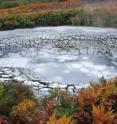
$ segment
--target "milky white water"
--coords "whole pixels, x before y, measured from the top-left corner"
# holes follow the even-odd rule
[[[97,81],[102,75],[107,78],[109,79],[113,77],[117,76],[117,68],[110,59],[109,59],[102,57],[93,56],[87,55],[78,55],[77,53],[73,52],[70,53],[66,51],[58,52],[58,49],[52,49],[46,48],[48,49],[43,48],[45,49],[41,49],[38,54],[33,56],[34,57],[23,56],[18,53],[10,53],[0,58],[0,66],[3,67],[11,67],[16,68],[14,67],[19,67],[23,68],[28,69],[36,75],[36,78],[40,79],[44,81],[62,82],[65,83],[78,83],[78,84],[82,83],[86,83],[90,81]],[[35,28],[35,29],[23,29],[11,31],[11,35],[7,32],[1,32],[0,36],[4,34],[4,37],[6,34],[10,36],[19,35],[21,34],[24,35],[23,32],[26,31],[28,35],[30,34],[31,37],[31,31],[35,31],[36,34],[42,31],[48,30],[48,28],[43,29],[39,28]],[[81,28],[83,32],[83,30],[84,30],[88,32],[89,30],[93,32],[93,31],[97,32],[101,31],[97,28],[98,29],[93,28],[89,28],[85,30],[85,28]],[[56,31],[64,31],[66,29],[62,28],[60,30],[57,27]],[[107,29],[102,29],[102,33],[103,32]],[[111,30],[113,29],[109,29],[107,30]],[[35,54],[34,50],[33,53]],[[115,30],[114,28],[113,31]],[[19,34],[17,33],[20,32]]]
[[[37,77],[39,79],[47,81],[51,81],[69,83],[86,83],[89,81],[98,80],[102,75],[107,78],[111,78],[117,76],[117,69],[108,59],[102,58],[93,57],[87,56],[81,56],[64,54],[60,55],[55,55],[51,53],[47,53],[51,51],[52,53],[52,50],[46,51],[48,50],[43,50],[38,56],[34,57],[23,57],[17,54],[10,54],[7,56],[0,59],[0,66],[5,67],[20,67],[28,69],[34,73]],[[54,51],[53,52],[54,54]]]

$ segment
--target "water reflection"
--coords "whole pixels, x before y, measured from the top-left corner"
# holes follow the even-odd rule
[[[117,70],[116,66],[112,64],[112,63],[109,59],[101,57],[87,56],[85,55],[79,56],[74,53],[70,54],[66,52],[65,51],[61,54],[57,52],[57,54],[54,50],[50,49],[52,50],[43,49],[37,56],[31,57],[24,57],[17,53],[18,54],[10,54],[7,56],[3,58],[1,58],[0,65],[0,66],[5,67],[11,67],[15,68],[16,67],[20,67],[28,69],[36,74],[37,77],[43,80],[48,81],[53,81],[67,83],[86,83],[93,80],[98,80],[102,75],[106,77],[107,78],[111,78],[117,75]]]
[[[36,74],[37,77],[43,80],[52,81],[56,81],[66,83],[81,83],[88,82],[92,80],[96,80],[103,75],[107,78],[115,77],[117,74],[117,68],[115,65],[117,61],[117,51],[116,47],[111,49],[110,45],[108,50],[108,45],[112,44],[99,43],[101,37],[101,39],[107,38],[109,42],[111,41],[116,42],[116,38],[117,30],[115,29],[100,28],[80,27],[63,27],[43,27],[31,29],[21,29],[10,31],[4,31],[0,32],[0,39],[1,43],[0,49],[1,47],[0,54],[1,58],[0,59],[0,67],[9,67],[16,68],[16,67],[28,69]],[[105,58],[107,56],[115,61]],[[114,56],[110,56],[111,53]]]
[[[38,74],[39,74],[42,79],[45,80],[52,81],[56,81],[68,83],[69,81],[69,83],[73,82],[77,83],[81,82],[79,83],[87,82],[92,80],[96,80],[103,75],[104,76],[108,78],[110,78],[117,75],[117,71],[115,66],[112,65],[110,61],[104,58],[98,58],[96,57],[92,59],[91,57],[87,57],[79,56],[81,57],[72,56],[69,58],[66,57],[66,60],[65,57],[63,62],[63,55],[61,58],[59,55],[58,59],[59,58],[58,60],[52,59],[52,62],[50,58],[48,62],[47,61],[43,63],[41,60],[41,63],[38,59],[38,61],[34,61],[34,64],[31,60],[30,67],[28,67],[32,70],[33,70]]]

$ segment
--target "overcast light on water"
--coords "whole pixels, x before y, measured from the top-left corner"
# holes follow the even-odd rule
[[[38,79],[44,80],[45,81],[49,81],[67,83],[78,83],[78,84],[82,83],[86,83],[92,81],[97,81],[102,75],[107,78],[109,79],[116,76],[117,74],[117,68],[115,64],[116,62],[115,60],[110,60],[109,58],[90,54],[90,51],[87,55],[84,51],[86,49],[82,50],[84,54],[79,55],[77,51],[73,49],[70,51],[53,47],[53,44],[49,43],[47,48],[45,47],[41,48],[39,51],[34,49],[35,48],[27,50],[29,51],[24,50],[24,52],[22,49],[22,54],[18,52],[14,53],[10,52],[0,58],[0,66],[3,67],[22,68],[30,70],[36,77]],[[7,31],[0,32],[0,36],[16,37],[16,38],[21,36],[26,37],[33,37],[33,38],[41,34],[41,32],[44,36],[49,37],[53,37],[52,33],[55,32],[55,35],[59,34],[59,35],[63,32],[67,32],[68,34],[74,31],[77,34],[77,30],[81,32],[90,33],[90,32],[99,33],[105,33],[107,29],[95,28],[83,28],[79,27],[78,29],[75,27],[58,27],[53,29],[49,28],[42,28],[26,29],[22,29],[16,30],[9,32],[10,31],[6,32]],[[114,29],[108,29],[108,31],[113,32],[117,31]],[[29,53],[33,54],[33,56],[28,56]],[[31,36],[31,32],[33,32],[32,34]],[[26,32],[26,33],[23,32],[27,31]],[[91,47],[90,50],[92,49]]]

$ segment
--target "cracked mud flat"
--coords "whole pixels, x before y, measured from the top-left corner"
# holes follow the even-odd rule
[[[40,88],[44,87],[48,89],[47,87],[55,87],[59,84],[57,82],[60,82],[62,88],[69,84],[74,84],[78,87],[83,87],[88,86],[89,81],[97,81],[102,75],[109,79],[113,77],[117,76],[117,68],[116,64],[117,60],[117,29],[105,28],[101,28],[79,27],[61,27],[43,27],[31,29],[18,29],[10,31],[1,31],[0,34],[0,80],[5,81],[15,79],[13,80],[23,81],[30,85],[39,86]],[[36,80],[47,82],[46,86],[39,83]],[[49,84],[49,82],[56,82],[56,83]]]

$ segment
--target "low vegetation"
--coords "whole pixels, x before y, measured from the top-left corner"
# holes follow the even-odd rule
[[[91,84],[89,88],[78,90],[75,94],[71,94],[70,92],[58,89],[58,88],[55,89],[50,91],[49,95],[43,98],[37,99],[33,94],[30,88],[22,84],[13,81],[6,83],[8,84],[0,83],[0,123],[3,124],[116,124],[117,120],[117,78],[115,78],[115,79],[97,84]]]
[[[0,9],[0,30],[18,28],[30,27],[41,26],[57,26],[62,25],[89,26],[111,27],[117,27],[117,5],[116,3],[109,4],[111,5],[106,4],[102,6],[101,7],[98,3],[93,6],[90,5],[86,6],[87,4],[84,6],[82,6],[81,2],[78,0],[77,1],[71,0],[66,0],[68,1],[58,2],[46,2],[40,3],[42,2],[32,3],[15,7],[8,9]]]

